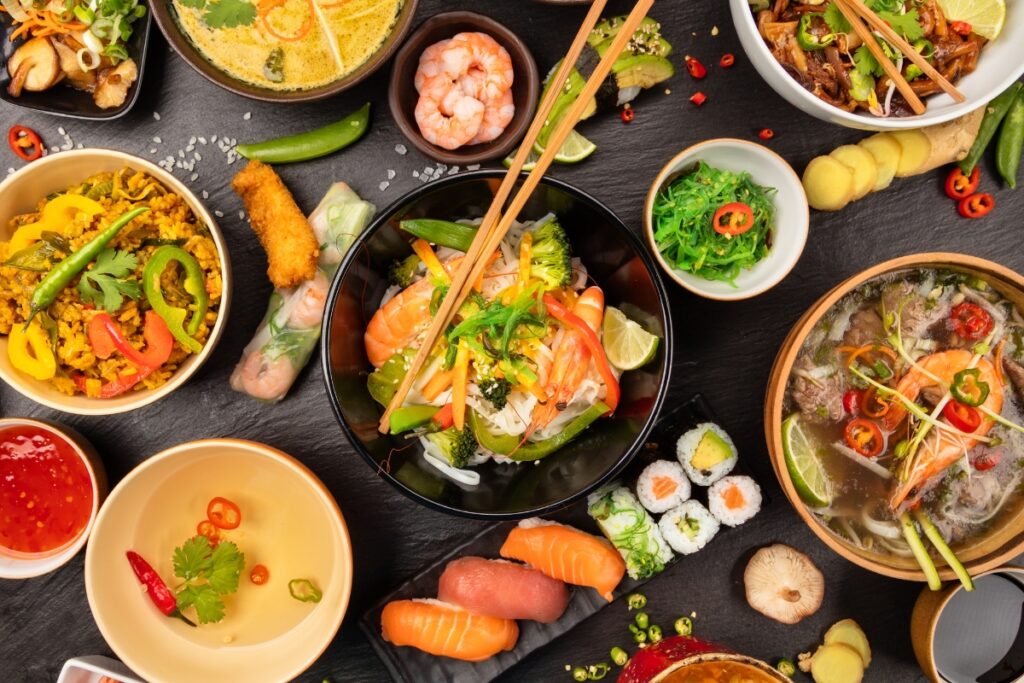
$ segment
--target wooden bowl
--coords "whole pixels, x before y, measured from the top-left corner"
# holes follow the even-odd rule
[[[916,268],[941,268],[979,276],[1017,306],[1024,308],[1024,276],[991,261],[963,254],[947,253],[921,253],[890,260],[867,269],[842,282],[819,299],[796,323],[783,343],[773,365],[766,395],[764,411],[765,434],[773,468],[789,501],[813,532],[834,551],[851,562],[878,574],[905,580],[922,582],[926,580],[915,560],[868,551],[857,547],[831,532],[818,521],[799,497],[787,470],[782,442],[783,399],[792,368],[803,343],[818,322],[842,297],[868,281],[890,272]],[[1024,551],[1024,504],[1002,524],[973,539],[964,547],[957,549],[957,556],[972,575],[977,575],[1000,565]],[[934,558],[942,580],[955,580],[954,572],[939,558]]]
[[[533,119],[540,94],[541,80],[536,63],[528,47],[515,33],[493,19],[473,12],[455,11],[433,16],[416,29],[396,55],[389,86],[389,103],[392,116],[400,130],[414,147],[429,157],[450,165],[469,165],[502,158],[509,154],[525,134]],[[413,83],[421,55],[426,48],[438,42],[448,39],[461,32],[480,32],[488,34],[506,49],[511,57],[515,76],[512,90],[516,111],[512,120],[502,134],[492,142],[447,150],[427,142],[423,137],[416,122],[414,112],[419,96]]]

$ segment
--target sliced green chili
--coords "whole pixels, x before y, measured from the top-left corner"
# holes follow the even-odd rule
[[[308,602],[319,603],[322,598],[322,591],[311,581],[307,579],[293,579],[288,583],[289,592],[294,599],[304,602]]]
[[[969,368],[955,374],[953,380],[950,391],[954,399],[967,406],[976,407],[984,403],[990,393],[990,385],[980,379],[980,370],[976,368]]]

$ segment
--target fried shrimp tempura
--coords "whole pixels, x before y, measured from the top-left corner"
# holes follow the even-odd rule
[[[251,161],[233,178],[232,187],[242,199],[251,220],[251,225],[266,253],[269,262],[268,277],[276,288],[291,288],[316,277],[319,252],[318,243],[313,231],[288,189],[270,166],[258,161]]]

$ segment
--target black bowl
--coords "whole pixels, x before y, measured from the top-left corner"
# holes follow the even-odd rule
[[[424,461],[418,442],[379,433],[376,426],[383,411],[366,390],[366,377],[373,369],[364,351],[363,333],[388,285],[386,273],[390,263],[411,253],[407,234],[397,227],[402,219],[425,217],[451,220],[484,215],[504,174],[500,171],[483,170],[442,179],[416,190],[382,212],[353,245],[333,283],[327,303],[322,344],[322,359],[328,396],[340,425],[358,453],[384,478],[404,494],[433,509],[472,518],[512,519],[547,513],[577,501],[618,474],[643,445],[664,399],[671,365],[672,331],[668,300],[656,266],[638,237],[599,201],[565,183],[545,177],[521,215],[524,220],[555,212],[593,280],[603,288],[608,306],[628,305],[645,315],[645,327],[662,337],[656,359],[645,367],[622,376],[622,398],[615,416],[601,419],[570,444],[536,464],[498,464],[491,461],[477,468],[482,482],[474,488],[452,482]]]

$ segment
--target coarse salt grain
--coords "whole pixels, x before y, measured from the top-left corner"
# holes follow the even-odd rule
[[[393,180],[396,176],[396,171],[392,169],[388,169],[387,172],[387,179],[389,180]]]
[[[243,115],[242,119],[247,121],[251,119],[252,115],[251,112],[247,112]]]
[[[198,179],[198,173],[192,173],[192,175],[190,177],[190,181],[194,181]]]
[[[401,155],[406,155],[408,150],[406,146],[402,144],[396,144],[395,148],[395,152]]]
[[[473,165],[468,165],[466,168],[467,171],[475,171],[480,169],[481,168],[480,164],[471,164]]]
[[[391,184],[387,181],[382,181],[379,185],[379,190],[383,192],[383,191],[387,190],[390,185]]]

